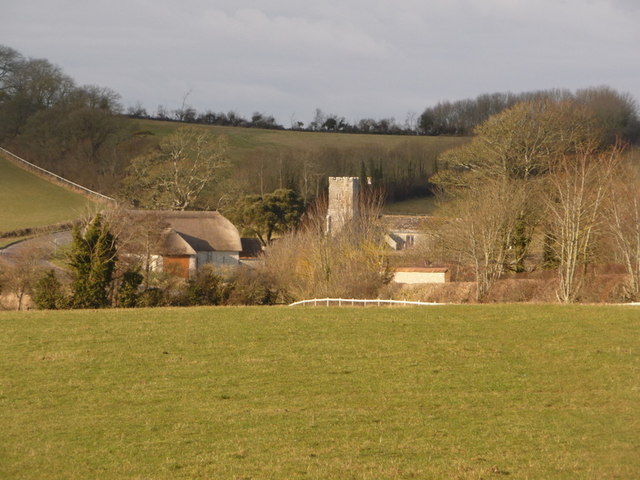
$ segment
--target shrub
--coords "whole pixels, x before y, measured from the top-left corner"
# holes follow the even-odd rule
[[[36,282],[33,288],[33,294],[32,298],[38,309],[57,309],[64,308],[68,305],[68,301],[64,293],[62,285],[58,279],[53,269],[51,269],[42,277]]]

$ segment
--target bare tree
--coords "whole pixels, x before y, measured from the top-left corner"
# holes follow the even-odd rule
[[[512,245],[517,232],[518,218],[527,201],[527,192],[522,186],[522,182],[499,179],[486,182],[461,194],[448,205],[449,220],[445,223],[434,225],[427,232],[434,240],[433,244],[445,258],[472,265],[476,283],[476,300],[481,301],[485,300],[491,289],[504,272],[511,254]]]
[[[288,233],[276,242],[266,251],[265,260],[266,274],[273,278],[275,286],[286,291],[295,298],[304,298],[326,296],[368,297],[377,295],[378,290],[391,279],[388,261],[388,249],[384,237],[385,231],[379,220],[379,213],[382,203],[381,199],[369,198],[361,199],[360,215],[341,229],[337,234],[329,235],[325,233],[326,205],[322,200],[308,214],[305,225],[297,231]]]
[[[565,155],[559,158],[552,167],[548,176],[549,192],[546,203],[547,213],[547,232],[552,238],[551,246],[559,263],[558,271],[559,281],[557,296],[560,301],[566,303],[576,300],[583,282],[586,265],[593,260],[592,252],[598,236],[603,230],[603,209],[605,200],[610,193],[613,174],[620,158],[621,152],[620,148],[614,148],[605,152],[598,151],[594,146],[585,146],[574,155]]]
[[[46,255],[46,247],[42,242],[32,241],[23,245],[12,257],[11,261],[4,264],[2,270],[4,278],[3,284],[10,293],[14,295],[15,299],[16,310],[22,310],[26,296],[30,294],[33,286],[42,269],[42,261]]]
[[[125,182],[124,195],[136,205],[147,208],[167,208],[175,210],[185,210],[193,207],[203,190],[220,176],[222,171],[229,165],[227,157],[227,142],[225,138],[212,136],[204,130],[192,127],[184,127],[163,139],[156,151],[133,159]]]
[[[626,297],[631,300],[637,300],[640,296],[640,192],[639,188],[640,182],[640,173],[637,168],[625,164],[619,171],[608,199],[606,212],[608,219],[608,226],[613,239],[617,254],[622,261],[629,276],[628,282],[626,286]]]

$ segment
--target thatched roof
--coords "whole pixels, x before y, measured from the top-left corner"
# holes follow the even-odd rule
[[[163,228],[161,243],[160,254],[167,255],[193,255],[199,252],[224,251],[240,252],[242,248],[239,232],[235,226],[219,212],[213,211],[159,211],[130,211],[134,218],[150,218]]]

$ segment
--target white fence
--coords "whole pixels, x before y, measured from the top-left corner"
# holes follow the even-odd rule
[[[95,197],[101,200],[116,203],[115,199],[89,189],[83,186],[62,177],[25,160],[9,151],[1,147],[0,146],[0,151],[13,159],[34,170],[38,173],[48,176],[61,183],[69,186],[80,191]]]
[[[375,299],[353,299],[331,298],[326,298],[322,299],[316,299],[304,300],[292,303],[288,306],[380,306],[384,305],[421,306],[429,306],[446,305],[441,303],[410,301],[395,300]]]

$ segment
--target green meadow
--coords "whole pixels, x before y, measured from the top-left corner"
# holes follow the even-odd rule
[[[395,214],[400,215],[430,215],[434,213],[437,207],[437,201],[435,196],[427,196],[429,197],[424,197],[407,200],[385,205],[383,209],[383,213],[391,215]]]
[[[316,151],[328,148],[338,151],[352,151],[359,148],[380,148],[386,150],[404,146],[420,147],[434,152],[438,152],[461,145],[469,140],[465,137],[388,135],[354,134],[261,129],[207,125],[192,125],[176,122],[132,119],[139,131],[150,133],[160,138],[170,134],[179,128],[187,126],[193,126],[204,129],[215,135],[221,135],[227,137],[230,147],[229,156],[233,161],[241,163],[258,154],[263,155],[268,152],[282,154],[292,151]]]
[[[493,305],[401,308],[317,308],[291,307],[202,308],[0,313],[0,479],[370,479],[640,479],[640,307],[529,305]]]
[[[95,207],[95,203],[84,196],[70,191],[17,166],[0,156],[0,212],[0,233],[24,228],[44,226],[73,220],[81,216]]]

